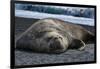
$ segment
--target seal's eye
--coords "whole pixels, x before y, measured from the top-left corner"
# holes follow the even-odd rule
[[[52,38],[53,37],[50,37],[46,38],[46,40],[47,42],[51,40]]]
[[[36,38],[40,38],[46,33],[44,32],[37,32],[35,35]]]

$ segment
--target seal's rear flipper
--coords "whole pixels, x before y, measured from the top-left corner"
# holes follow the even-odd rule
[[[69,49],[74,49],[83,50],[84,49],[86,45],[85,44],[82,40],[76,39],[74,38],[72,41],[72,42],[69,47],[71,48]]]
[[[82,45],[80,46],[82,47],[78,48],[78,50],[82,50],[86,47],[85,43],[81,40],[80,40]]]

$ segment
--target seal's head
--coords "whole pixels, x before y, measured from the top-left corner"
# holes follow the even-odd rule
[[[55,31],[51,31],[47,32],[44,32],[44,36],[43,34],[42,38],[38,38],[40,39],[36,41],[39,43],[41,44],[39,45],[43,48],[40,49],[47,49],[45,51],[47,50],[48,52],[53,53],[60,53],[65,51],[68,45],[68,43],[67,39],[62,36],[62,35]],[[44,48],[44,47],[45,47],[46,48]]]

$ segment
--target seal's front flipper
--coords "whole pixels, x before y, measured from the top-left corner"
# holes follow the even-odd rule
[[[86,44],[81,40],[80,39],[80,44],[81,44],[80,48],[77,49],[79,50],[83,50],[86,46]]]
[[[72,41],[72,42],[69,47],[71,48],[69,49],[74,49],[83,50],[84,49],[86,45],[85,44],[82,40],[76,39],[74,38]]]

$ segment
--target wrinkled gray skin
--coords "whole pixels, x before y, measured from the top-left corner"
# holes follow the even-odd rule
[[[64,21],[52,18],[47,18],[39,20],[35,23],[32,23],[34,24],[30,27],[23,33],[18,37],[17,37],[15,41],[16,45],[16,48],[28,49],[32,49],[30,50],[38,52],[53,53],[61,53],[65,51],[70,48],[74,49],[83,50],[85,46],[85,43],[83,42],[86,42],[94,37],[93,34],[86,30],[82,27],[77,25],[72,24],[68,22],[64,22]]]

